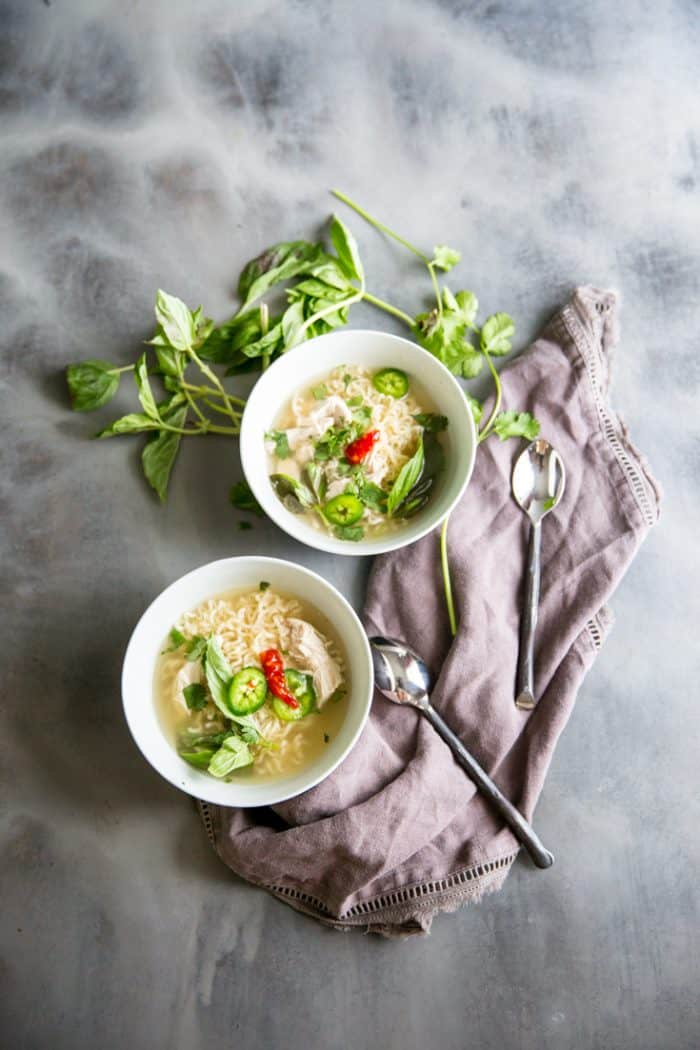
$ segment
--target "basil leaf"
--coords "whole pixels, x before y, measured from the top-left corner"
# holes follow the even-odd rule
[[[283,314],[281,325],[283,349],[287,350],[293,347],[299,339],[305,319],[305,310],[303,299],[289,305]]]
[[[152,431],[158,428],[158,423],[150,417],[140,413],[131,413],[116,420],[107,427],[97,433],[96,437],[100,438],[104,438],[148,431]]]
[[[210,764],[217,752],[215,749],[202,749],[193,751],[181,750],[178,751],[179,756],[185,761],[196,768],[201,769],[208,769]]]
[[[346,526],[336,526],[334,529],[334,533],[336,537],[343,540],[356,542],[362,540],[364,537],[364,530],[362,526],[354,525],[350,525]]]
[[[413,417],[425,430],[434,433],[441,432],[447,429],[448,425],[448,417],[432,413],[416,413]]]
[[[508,353],[511,348],[511,341],[515,331],[514,323],[508,314],[500,312],[494,314],[487,318],[481,330],[481,347],[489,352],[493,356],[500,356]]]
[[[494,423],[494,431],[503,442],[512,437],[521,437],[527,440],[534,440],[539,433],[540,427],[539,422],[529,413],[525,412],[507,411],[496,416]]]
[[[284,345],[283,326],[280,321],[271,327],[265,334],[261,333],[259,338],[254,341],[239,347],[237,350],[247,358],[257,358],[265,354],[271,356],[279,350],[282,350]]]
[[[335,214],[331,220],[330,233],[331,241],[337,253],[340,265],[344,273],[351,279],[360,282],[364,282],[364,269],[360,259],[358,246],[353,234]]]
[[[303,475],[311,490],[315,498],[316,502],[321,502],[325,499],[326,481],[324,470],[313,461],[310,461],[305,464],[303,471]]]
[[[207,692],[204,686],[200,683],[193,683],[183,688],[183,693],[188,709],[196,711],[202,710],[207,705]]]
[[[244,315],[240,315],[228,322],[213,329],[209,336],[198,352],[200,357],[208,361],[223,364],[229,364],[243,346],[256,342],[263,335],[260,323],[259,312],[249,312]],[[271,323],[273,327],[279,322],[278,318]]]
[[[159,416],[156,402],[151,389],[148,377],[148,372],[146,354],[144,353],[139,359],[135,368],[134,376],[138,391],[139,400],[145,413],[150,417],[157,420]]]
[[[450,248],[443,244],[434,246],[432,264],[444,271],[449,271],[461,260],[461,253],[457,250]]]
[[[120,382],[120,374],[115,366],[100,360],[89,360],[84,362],[69,365],[66,370],[66,376],[72,410],[80,412],[94,411],[112,399],[118,390]]]
[[[211,760],[208,767],[209,773],[218,778],[225,777],[237,768],[241,768],[252,764],[254,760],[247,743],[238,735],[230,735],[224,741],[221,747]]]
[[[232,487],[229,494],[229,499],[232,505],[241,512],[252,513],[259,517],[263,517],[264,513],[260,505],[254,496],[248,484],[244,479],[235,483]]]
[[[338,259],[321,251],[318,256],[308,267],[306,271],[308,275],[316,278],[333,287],[346,293],[356,291],[349,281]]]
[[[247,309],[252,303],[274,285],[302,273],[310,273],[309,266],[325,254],[320,245],[301,240],[290,242],[281,242],[267,249],[247,264],[241,273],[238,286],[238,294],[242,301],[241,313]]]
[[[205,674],[207,682],[213,701],[226,717],[232,717],[229,705],[228,686],[233,676],[232,671],[222,651],[216,635],[205,641],[203,654]]]
[[[289,475],[278,473],[270,476],[270,480],[277,495],[285,507],[293,513],[300,513],[315,506],[316,501],[312,492],[304,485]]]
[[[283,460],[290,458],[291,452],[286,431],[272,431],[265,434],[265,439],[274,442],[275,448],[275,455],[278,459]]]
[[[387,501],[387,512],[389,516],[393,515],[419,479],[423,471],[425,459],[423,441],[422,436],[415,453],[402,467],[390,490]]]
[[[340,303],[346,298],[350,286],[345,282],[342,288],[335,287],[325,281],[310,277],[302,280],[288,290],[287,295],[290,302],[306,299],[311,300],[321,300],[328,303]]]
[[[156,318],[171,347],[177,350],[186,350],[195,343],[197,334],[195,322],[191,312],[182,300],[159,289],[157,293],[155,309]]]
[[[148,441],[142,452],[142,467],[147,481],[156,492],[161,502],[165,502],[170,475],[179,450],[182,434],[163,430]],[[180,401],[176,394],[171,408],[162,412],[163,421],[178,427],[184,427],[187,415],[187,404]]]

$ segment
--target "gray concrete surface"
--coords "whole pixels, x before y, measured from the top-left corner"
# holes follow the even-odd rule
[[[697,102],[700,20],[693,3],[455,3],[318,0],[223,2],[9,0],[0,4],[0,260],[3,460],[2,649],[2,1044],[20,1050],[252,1048],[438,1050],[681,1050],[698,1046],[698,546],[698,293],[700,282],[700,117]],[[158,506],[139,478],[136,445],[87,441],[97,421],[68,413],[61,372],[68,361],[95,356],[127,362],[150,328],[154,291],[160,284],[223,319],[232,308],[232,283],[242,263],[273,240],[315,233],[332,205],[325,191],[337,183],[423,245],[444,239],[465,251],[455,282],[476,289],[486,309],[509,308],[523,346],[545,316],[577,282],[619,287],[625,300],[614,398],[667,490],[663,518],[614,599],[618,623],[586,682],[537,811],[537,825],[559,860],[546,875],[520,861],[501,894],[435,923],[431,937],[400,944],[328,931],[232,878],[210,850],[190,802],[157,778],[132,746],[120,710],[119,669],[125,642],[144,605],[171,579],[206,559],[261,549],[312,565],[361,603],[367,565],[320,556],[291,542],[270,524],[239,533],[226,494],[239,469],[235,442],[192,443],[178,464],[168,507]],[[355,221],[373,290],[417,310],[427,289],[412,260]],[[386,324],[368,308],[361,308],[353,324]]]

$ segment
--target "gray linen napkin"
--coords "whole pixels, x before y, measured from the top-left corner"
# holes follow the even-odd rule
[[[412,546],[376,559],[370,580],[365,613],[367,631],[400,637],[420,651],[438,677],[432,702],[527,818],[531,818],[556,742],[569,717],[580,684],[612,622],[606,604],[658,513],[659,489],[607,401],[610,352],[616,341],[615,294],[583,287],[549,323],[540,339],[503,372],[505,404],[532,411],[567,464],[567,487],[562,503],[543,528],[543,575],[536,649],[536,709],[528,714],[513,704],[527,521],[510,496],[510,473],[518,445],[491,438],[479,449],[474,477],[450,522],[451,565],[459,620],[458,636],[451,640],[441,587],[437,531]],[[211,841],[224,862],[245,879],[264,888],[301,911],[341,930],[353,927],[393,936],[428,931],[433,916],[502,886],[519,846],[425,720],[375,697],[369,723],[353,752],[327,780],[302,796],[269,810],[238,810],[199,804]]]

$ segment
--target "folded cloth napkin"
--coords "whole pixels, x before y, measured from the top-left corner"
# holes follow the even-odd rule
[[[437,678],[431,701],[508,796],[531,819],[558,738],[569,717],[580,684],[612,622],[606,604],[658,513],[659,489],[607,401],[610,352],[616,341],[616,299],[612,293],[583,288],[556,314],[536,343],[502,372],[505,404],[532,411],[541,422],[541,433],[559,450],[567,469],[567,487],[561,504],[546,522],[542,537],[542,585],[535,655],[537,708],[521,712],[513,703],[528,521],[510,496],[510,473],[519,445],[492,437],[479,450],[473,479],[451,519],[449,529],[453,585],[459,618],[458,637],[451,639],[441,583],[437,531],[408,548],[377,558],[370,579],[365,612],[367,633],[400,637],[421,652]],[[212,843],[224,862],[239,875],[322,922],[341,929],[359,928],[392,936],[428,931],[433,916],[501,887],[519,849],[514,836],[460,768],[430,725],[415,712],[398,708],[377,696],[365,731],[352,753],[330,777],[306,794],[268,810],[246,810],[200,805]]]

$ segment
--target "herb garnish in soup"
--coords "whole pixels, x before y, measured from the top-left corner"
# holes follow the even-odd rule
[[[331,628],[313,607],[278,593],[264,580],[257,589],[210,598],[183,616],[173,628],[156,666],[155,687],[160,718],[182,759],[220,779],[230,779],[233,775],[269,779],[287,775],[312,762],[339,730],[345,713],[346,677],[338,643]]]
[[[356,366],[341,366],[310,388],[297,393],[279,415],[275,429],[265,436],[271,470],[270,479],[277,495],[288,510],[307,517],[314,526],[345,540],[357,541],[389,531],[421,510],[431,497],[445,461],[439,435],[448,425],[447,418],[430,411],[409,376],[397,368],[383,368],[375,372]]]

